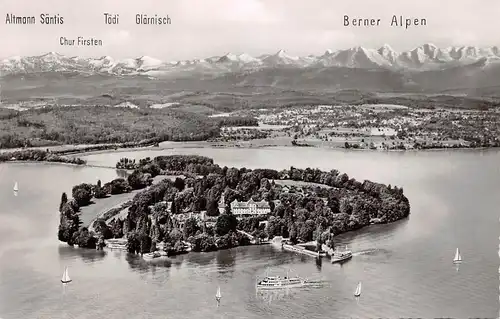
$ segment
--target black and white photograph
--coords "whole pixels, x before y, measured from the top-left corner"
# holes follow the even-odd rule
[[[214,0],[128,1],[0,0],[0,266],[0,319],[140,319],[395,318],[498,318],[500,314],[500,44],[500,2],[493,0],[420,1],[382,0]]]

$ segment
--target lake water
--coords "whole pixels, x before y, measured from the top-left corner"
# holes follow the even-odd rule
[[[58,208],[61,192],[69,192],[74,184],[115,178],[117,172],[113,169],[36,163],[12,163],[0,165],[0,317],[7,319],[30,318],[331,318],[391,318],[410,317],[497,318],[499,311],[498,250],[500,191],[500,151],[375,152],[329,150],[312,148],[238,149],[182,149],[177,150],[141,151],[88,155],[87,162],[101,166],[112,165],[123,156],[138,158],[163,154],[197,154],[212,157],[219,165],[253,168],[317,167],[323,169],[338,169],[359,180],[367,179],[402,186],[411,203],[411,215],[409,219],[388,225],[378,225],[340,236],[337,241],[349,245],[355,253],[353,259],[342,266],[329,264],[326,260],[319,264],[312,258],[278,251],[270,246],[245,247],[212,253],[192,253],[157,265],[148,265],[135,256],[113,251],[100,252],[67,247],[57,241]],[[255,294],[255,277],[264,275],[267,268],[274,274],[284,274],[289,268],[298,275],[322,281],[321,287],[279,293]],[[451,262],[457,246],[461,249],[464,260],[458,271]],[[59,282],[65,266],[69,266],[72,283],[65,287]],[[358,281],[363,281],[363,293],[357,302],[352,296]],[[221,307],[217,308],[214,297],[218,285],[222,289]],[[19,184],[19,194],[15,197],[11,188],[16,180]]]

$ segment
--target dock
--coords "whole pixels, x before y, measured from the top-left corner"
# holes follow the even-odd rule
[[[118,239],[111,239],[105,240],[106,248],[113,250],[115,249],[122,250],[127,250],[127,239],[120,238]]]
[[[308,255],[312,257],[321,257],[321,255],[319,252],[315,252],[308,250],[304,247],[295,245],[282,244],[282,248],[285,250],[286,250],[303,254]]]

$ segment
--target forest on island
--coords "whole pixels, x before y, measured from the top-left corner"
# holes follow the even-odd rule
[[[157,243],[164,242],[168,251],[173,254],[181,252],[185,242],[191,243],[193,251],[208,251],[248,244],[248,239],[236,231],[243,230],[259,238],[271,238],[275,236],[289,237],[292,242],[304,242],[316,240],[320,243],[332,241],[334,236],[348,231],[355,230],[374,223],[388,223],[407,217],[410,212],[410,204],[402,189],[366,180],[360,182],[337,170],[326,171],[310,168],[302,169],[291,167],[285,170],[233,168],[221,167],[208,158],[200,156],[174,155],[143,159],[134,165],[135,170],[125,179],[119,178],[102,185],[99,181],[96,185],[86,184],[76,185],[72,191],[72,200],[63,193],[60,206],[61,218],[58,239],[72,245],[93,248],[103,244],[104,239],[128,236],[128,251],[141,253],[155,251]],[[79,224],[79,207],[91,204],[92,199],[130,191],[133,189],[144,189],[135,195],[128,208],[128,214],[124,219],[102,220],[95,221],[95,233]],[[271,211],[270,216],[245,218],[238,221],[231,212],[229,204],[234,200],[246,201],[251,198],[256,201],[264,200],[270,203]],[[192,216],[181,227],[175,215],[191,212],[197,213],[206,210],[206,215],[216,223],[212,226]],[[159,175],[180,175],[174,180],[164,179],[153,185],[152,178]],[[217,205],[223,194],[225,199],[226,209],[221,215]],[[280,181],[286,181],[292,184],[286,190]],[[134,162],[122,158],[121,162]],[[267,227],[260,221],[268,221]]]

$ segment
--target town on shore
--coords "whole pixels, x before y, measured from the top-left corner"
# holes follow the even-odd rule
[[[260,243],[276,236],[287,238],[293,244],[315,241],[320,248],[323,244],[333,248],[334,236],[373,224],[390,223],[407,217],[410,212],[410,205],[401,188],[369,181],[360,182],[336,170],[327,172],[312,168],[300,169],[292,167],[284,170],[234,168],[220,167],[209,158],[195,155],[173,155],[142,159],[138,161],[122,158],[116,165],[117,169],[128,169],[129,175],[125,178],[118,178],[103,184],[99,180],[95,185],[82,183],[73,187],[70,198],[63,192],[59,206],[60,218],[58,238],[69,245],[95,249],[121,247],[131,253],[138,253],[149,258],[168,256],[190,252],[205,252],[245,245]],[[82,224],[81,212],[96,201],[131,192],[136,192],[132,198],[92,218],[89,224]]]
[[[47,107],[20,111],[0,108],[0,127],[4,133],[0,135],[0,161],[23,160],[65,162],[76,164],[84,164],[64,156],[84,152],[160,146],[162,142],[183,142],[198,147],[260,147],[277,146],[298,147],[303,146],[346,149],[387,150],[407,150],[489,148],[500,146],[500,112],[498,108],[459,109],[432,107],[412,107],[388,104],[362,104],[358,105],[343,105],[291,106],[286,108],[244,109],[211,115],[181,112],[159,109],[147,110],[100,106]],[[59,121],[65,122],[74,129],[67,131],[63,128],[54,129]],[[125,122],[118,126],[108,120],[117,117],[123,118]],[[86,118],[90,124],[72,124],[80,118]]]

